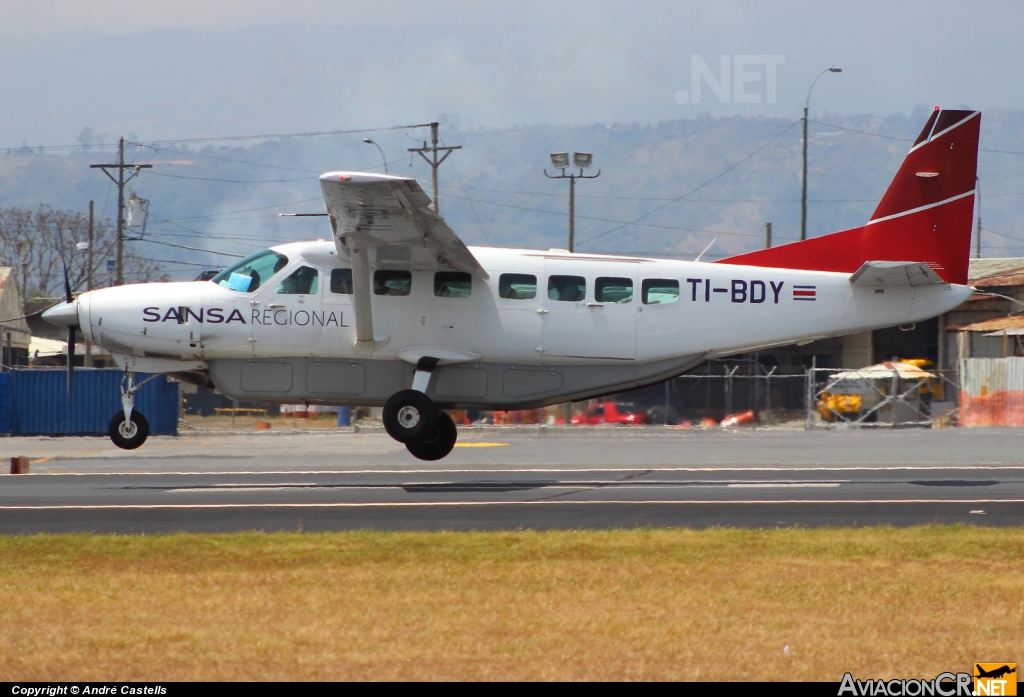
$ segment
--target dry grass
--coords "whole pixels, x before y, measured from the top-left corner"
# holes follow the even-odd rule
[[[257,534],[159,537],[41,536],[0,538],[0,645],[5,647],[0,680],[473,679],[839,679],[847,669],[859,677],[931,677],[941,670],[968,670],[973,661],[1018,661],[1024,657],[1024,530],[931,527],[906,529],[736,531],[639,530],[610,532]]]

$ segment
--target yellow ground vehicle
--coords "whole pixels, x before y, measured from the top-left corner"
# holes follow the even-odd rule
[[[943,392],[942,380],[934,372],[934,363],[928,359],[907,359],[899,361],[882,363],[860,369],[843,371],[833,374],[827,387],[820,395],[816,408],[825,422],[857,421],[867,414],[866,421],[879,420],[897,422],[917,420],[921,414],[927,414],[931,401],[942,401]],[[917,391],[880,410],[872,411],[893,389],[898,396],[915,384],[919,384]]]
[[[918,389],[922,402],[943,401],[943,383],[941,377],[936,377],[928,380]],[[912,365],[922,370],[934,373],[937,368],[930,359],[911,358],[909,359],[901,359],[902,362]]]

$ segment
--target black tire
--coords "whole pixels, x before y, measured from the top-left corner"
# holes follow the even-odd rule
[[[382,416],[385,428],[389,435],[397,441],[404,443],[422,439],[433,432],[438,410],[430,399],[424,393],[411,389],[398,392],[391,396],[384,407]]]
[[[444,458],[451,452],[457,440],[457,429],[453,420],[448,414],[443,412],[438,412],[433,433],[427,438],[405,443],[408,451],[415,457],[421,460],[434,461]]]
[[[149,425],[147,420],[140,412],[133,410],[131,414],[131,424],[134,428],[134,434],[130,433],[130,428],[121,429],[125,422],[123,411],[118,412],[111,421],[108,432],[112,441],[117,447],[128,450],[139,448],[147,439],[149,434]],[[128,436],[122,431],[129,431]]]

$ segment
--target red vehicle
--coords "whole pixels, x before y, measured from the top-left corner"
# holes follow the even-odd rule
[[[582,413],[573,415],[571,419],[571,425],[619,424],[628,425],[648,424],[648,419],[645,413],[633,404],[623,402],[605,401],[591,405]]]

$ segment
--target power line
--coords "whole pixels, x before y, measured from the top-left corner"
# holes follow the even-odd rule
[[[483,192],[538,196],[555,197],[561,198],[564,194],[559,194],[547,192],[531,192],[508,190],[499,190],[474,187],[463,187],[451,185],[440,185],[441,188]],[[748,203],[799,203],[800,199],[691,199],[680,203],[733,203],[737,202]],[[676,201],[676,198],[666,197],[637,197],[615,196],[597,194],[591,195],[577,194],[577,197],[584,198],[612,200],[641,201],[653,201],[657,202]],[[809,203],[877,202],[878,199],[808,199]]]
[[[577,215],[578,218],[600,222],[619,223],[626,225],[634,224],[640,227],[646,227],[694,232],[730,235],[761,237],[754,234],[682,227],[633,222]],[[471,198],[455,196],[448,196],[453,199],[484,203],[503,207],[555,215],[563,216],[564,212],[529,207]]]
[[[263,180],[239,180],[216,178],[179,175],[159,172],[149,172],[157,176],[188,180],[207,181],[227,183],[241,183],[245,184],[264,183],[285,183],[301,181],[308,181],[317,177],[305,177],[289,179]]]
[[[1000,236],[1005,238],[1024,242],[1024,238],[1017,237],[1005,234],[991,229],[983,226],[981,229],[987,232],[993,233]]]
[[[153,244],[155,244],[192,251],[193,251],[239,258],[243,258],[244,255],[223,252],[201,248],[183,245],[179,245],[154,239],[141,239],[137,241]]]
[[[178,222],[204,219],[243,213],[252,212],[277,208],[316,201],[321,201],[323,197],[318,197],[307,199],[287,202],[254,208],[231,211],[226,211],[219,213],[168,220],[167,222]]]
[[[132,142],[131,144],[154,150],[156,152],[164,152],[193,157],[239,164],[278,169],[315,174],[320,174],[312,170],[308,170],[276,165],[263,163],[256,163],[248,161],[212,156],[195,152],[176,150],[168,148],[162,148],[141,143],[136,143]]]
[[[869,132],[856,129],[823,122],[811,119],[808,121],[824,126],[852,132],[865,135],[905,142],[913,142],[912,139],[898,137]]]
[[[430,123],[399,126],[307,132],[267,134],[255,135],[172,139],[137,142],[133,144],[139,146],[166,145],[171,144],[240,141],[245,140],[262,140],[365,133],[428,127]],[[35,148],[25,145],[6,148],[12,151],[19,151],[27,148],[34,151],[109,149],[117,145],[112,143],[88,144],[81,143],[74,145],[46,146],[41,145]]]
[[[801,122],[799,120],[792,123],[761,146],[739,161],[727,168],[717,175],[679,197],[660,206],[629,223],[625,223],[581,242],[580,244],[585,244],[617,231],[629,225],[634,225],[643,219],[666,208],[673,203],[689,196],[724,176],[738,167],[762,151],[772,143]]]
[[[204,269],[209,268],[209,264],[203,264],[192,262],[174,260],[160,259],[156,259],[140,256],[133,256],[132,258],[143,261],[147,261],[155,263],[170,264],[175,264],[199,267]]]

